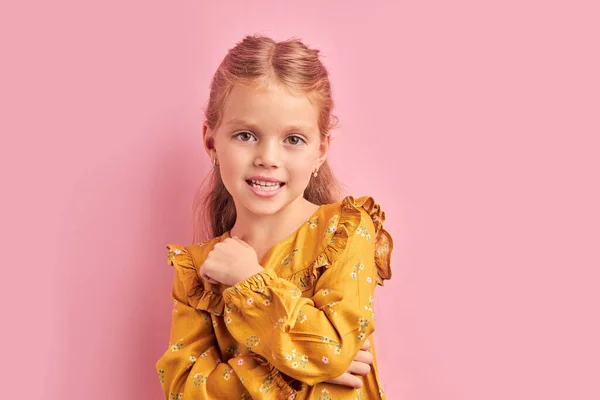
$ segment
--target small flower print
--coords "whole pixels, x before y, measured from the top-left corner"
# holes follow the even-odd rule
[[[285,359],[289,361],[292,361],[291,366],[294,370],[300,368],[305,369],[306,365],[308,362],[308,357],[307,355],[298,353],[296,349],[294,348],[291,353],[287,354],[284,354]]]
[[[367,228],[363,226],[359,226],[359,228],[357,228],[356,233],[357,234],[363,237],[365,237],[368,242],[371,238],[371,236]]]
[[[232,370],[226,367],[222,375],[225,380],[229,380],[230,376],[230,373],[233,372]]]
[[[176,352],[182,349],[185,345],[182,343],[176,343],[171,346],[171,350],[172,352]]]
[[[332,348],[334,350],[334,354],[339,355],[341,354],[342,346],[337,342],[325,336],[322,336],[321,339],[323,342],[328,344],[328,347]]]
[[[259,343],[260,339],[256,336],[254,335],[250,335],[246,340],[246,346],[249,351],[255,346]]]
[[[355,396],[353,400],[364,400],[365,398],[365,397],[361,390],[359,389],[357,389],[357,393],[356,398]]]
[[[330,219],[326,233],[329,234],[336,232],[338,220],[339,219],[339,215],[335,215]]]
[[[296,320],[296,323],[300,323],[300,324],[304,323],[308,319],[307,315],[303,314],[302,310],[300,310],[298,316]]]
[[[253,298],[248,298],[247,300],[247,304],[250,305],[254,304],[253,303]]]
[[[288,266],[291,262],[294,256],[298,251],[298,248],[295,248],[292,252],[292,253],[288,255],[282,260],[281,264],[285,265],[283,266]]]
[[[360,262],[354,266],[353,269],[353,270],[350,275],[351,275],[352,279],[356,279],[359,272],[364,269],[365,265],[361,262]]]
[[[322,358],[322,362],[325,364],[328,364],[329,363],[329,359],[327,357],[323,356]]]
[[[235,345],[234,345],[227,347],[227,349],[225,351],[227,355],[231,356],[235,356],[235,355],[239,350],[239,346]]]
[[[329,389],[323,388],[320,395],[317,399],[318,400],[330,400],[332,399],[329,391],[327,390]]]
[[[366,318],[362,318],[361,316],[358,321],[358,326],[359,324],[358,331],[360,332],[358,336],[357,337],[358,340],[362,340],[366,334],[367,329],[369,324],[369,320]]]
[[[366,279],[368,283],[372,283],[372,278],[371,277],[367,277],[367,279]]]
[[[193,382],[194,386],[201,386],[199,385],[206,382],[208,378],[208,377],[202,373],[198,373],[193,376]]]
[[[208,357],[208,353],[212,350],[209,349],[208,350],[202,353],[199,357],[204,359]]]
[[[285,323],[286,319],[282,317],[283,318],[279,318],[279,319],[274,326],[274,328],[278,328],[279,327]]]
[[[307,222],[309,225],[311,229],[313,229],[317,227],[319,219],[319,216],[317,216],[312,219],[308,220]]]
[[[272,387],[272,382],[273,378],[274,377],[270,376],[266,378],[266,379],[261,385],[259,388],[259,392],[264,393],[268,392]]]
[[[333,307],[339,303],[337,302],[331,302],[325,306],[325,310],[328,314],[330,316],[337,316],[337,312],[335,311]]]
[[[243,359],[239,359],[237,363],[239,365],[243,365],[244,361]]]

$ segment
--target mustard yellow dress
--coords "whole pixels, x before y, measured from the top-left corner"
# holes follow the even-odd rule
[[[319,400],[342,399],[385,399],[375,360],[370,373],[361,378],[364,385],[359,389],[323,382],[345,372],[363,344],[375,329],[373,298],[376,285],[391,277],[390,258],[393,245],[391,236],[382,227],[386,215],[370,196],[355,198],[348,196],[339,202],[323,205],[294,233],[270,249],[263,259],[264,270],[231,287],[207,283],[199,277],[197,271],[215,244],[229,237],[229,232],[205,242],[184,246],[173,244],[167,246],[169,264],[175,267],[172,319],[169,347],[155,365],[166,399],[312,399]],[[371,338],[371,352],[375,355],[374,343]]]

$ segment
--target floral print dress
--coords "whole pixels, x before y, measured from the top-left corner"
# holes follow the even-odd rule
[[[206,282],[199,277],[198,270],[215,244],[230,236],[229,232],[205,242],[183,246],[174,244],[168,245],[168,263],[174,267],[173,308],[169,347],[156,364],[159,379],[167,399],[311,399],[320,400],[343,399],[384,399],[375,359],[370,372],[365,376],[359,376],[364,385],[359,389],[323,382],[339,376],[346,371],[359,350],[375,329],[373,298],[376,285],[391,277],[390,260],[393,244],[391,236],[382,227],[386,215],[369,195],[357,199],[347,196],[339,202],[323,205],[294,233],[271,248],[262,261],[264,270],[231,287]],[[371,351],[375,357],[374,345],[371,339]]]

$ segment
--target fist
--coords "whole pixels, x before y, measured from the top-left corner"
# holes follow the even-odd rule
[[[263,270],[262,266],[259,265],[256,252],[250,245],[236,237],[231,238],[227,238],[223,241],[215,244],[214,248],[210,252],[199,270],[199,276],[206,281],[210,283],[221,284],[228,286],[232,286]]]

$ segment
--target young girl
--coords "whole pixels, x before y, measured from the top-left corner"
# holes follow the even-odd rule
[[[169,348],[155,365],[166,399],[383,399],[371,337],[375,327],[373,298],[375,286],[390,278],[390,257],[393,247],[392,237],[381,227],[386,215],[370,196],[335,198],[337,184],[326,162],[329,146],[333,103],[328,75],[318,56],[319,50],[310,49],[297,39],[279,42],[263,36],[248,36],[228,52],[213,78],[203,131],[204,145],[214,165],[211,189],[200,207],[208,211],[210,239],[190,245],[168,245],[169,263],[176,269],[172,294],[174,304]]]

